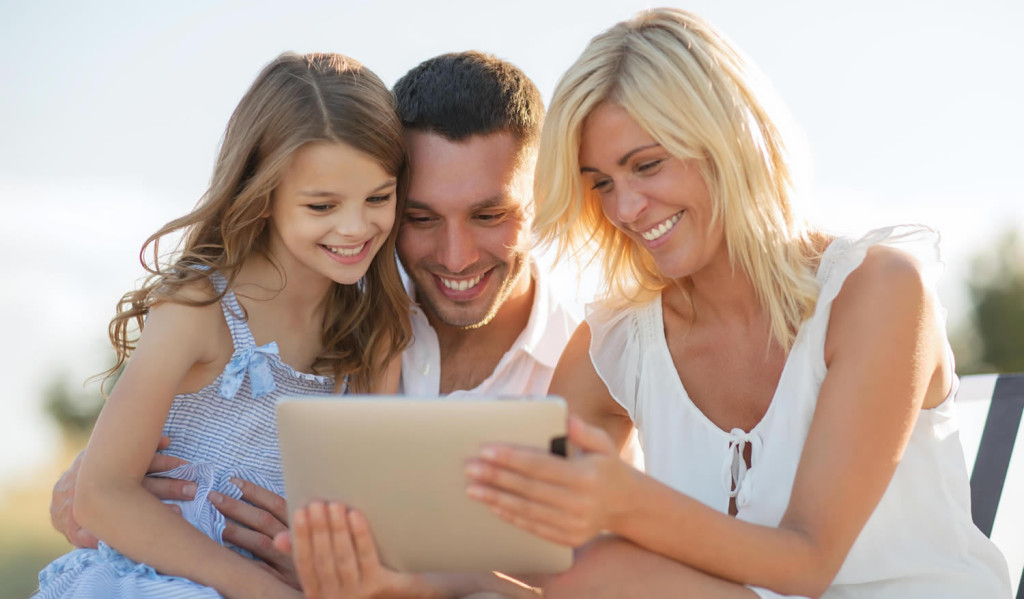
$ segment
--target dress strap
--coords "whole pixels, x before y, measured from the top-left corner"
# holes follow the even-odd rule
[[[248,373],[252,392],[254,398],[262,397],[276,388],[268,356],[278,354],[277,342],[271,342],[262,346],[257,346],[242,309],[232,289],[225,292],[227,281],[221,273],[213,272],[210,278],[217,292],[224,293],[220,303],[233,340],[234,352],[223,373],[219,390],[220,396],[231,399],[242,386],[246,373]]]
[[[220,272],[213,272],[210,278],[217,292],[224,294],[220,301],[221,308],[231,333],[236,352],[245,348],[255,346],[255,340],[249,328],[243,311],[233,291],[229,290],[225,291],[227,284],[225,277]]]

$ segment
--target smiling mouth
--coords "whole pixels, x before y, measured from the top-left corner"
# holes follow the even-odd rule
[[[683,212],[681,211],[666,219],[657,225],[642,233],[641,236],[647,241],[654,241],[660,238],[673,228],[676,223],[680,220]]]
[[[485,272],[467,279],[451,279],[443,277],[439,275],[435,275],[447,289],[455,291],[465,291],[473,288],[477,286],[487,273]]]
[[[337,246],[338,247],[322,245],[327,251],[339,256],[350,257],[359,255],[370,241],[369,239],[367,241],[355,247],[345,247]]]

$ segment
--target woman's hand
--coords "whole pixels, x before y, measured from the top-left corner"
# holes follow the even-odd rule
[[[279,534],[273,541],[279,551],[292,551],[299,580],[308,599],[346,599],[440,597],[445,595],[430,584],[422,576],[395,572],[381,565],[376,545],[367,522],[361,513],[340,503],[311,502],[307,507],[294,511],[292,518],[292,532]]]
[[[575,417],[569,417],[568,438],[577,452],[566,459],[538,449],[499,444],[486,445],[478,458],[468,461],[465,471],[471,482],[467,489],[468,496],[488,505],[495,514],[516,526],[553,542],[577,548],[604,531],[616,532],[621,518],[628,509],[629,485],[636,471],[619,459],[613,442],[604,430],[589,425]]]

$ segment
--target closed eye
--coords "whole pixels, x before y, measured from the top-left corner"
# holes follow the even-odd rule
[[[325,212],[331,209],[334,206],[331,204],[308,204],[307,207],[314,212]]]
[[[605,178],[594,181],[591,189],[603,193],[610,191],[612,187],[612,183],[611,179]]]
[[[366,201],[371,204],[383,204],[389,202],[393,194],[390,193],[386,194],[367,197]]]
[[[653,172],[655,170],[664,162],[664,159],[658,159],[639,164],[636,168],[637,171],[643,173]]]
[[[488,223],[494,223],[502,221],[507,216],[507,212],[503,211],[502,212],[488,213],[483,213],[476,215],[476,218],[481,221]]]

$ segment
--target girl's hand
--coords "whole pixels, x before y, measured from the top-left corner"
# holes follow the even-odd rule
[[[440,597],[441,593],[420,576],[391,571],[382,565],[368,524],[362,514],[339,503],[312,502],[304,508],[294,511],[292,519],[292,532],[279,534],[273,542],[280,551],[293,551],[296,570],[306,597],[310,599],[346,599]]]
[[[485,445],[479,457],[468,462],[465,470],[471,482],[467,489],[468,496],[488,505],[495,514],[516,526],[553,542],[577,548],[604,531],[616,532],[628,506],[628,486],[637,472],[619,459],[612,440],[604,430],[589,425],[574,416],[569,418],[568,439],[579,452],[565,459],[539,449],[500,444]]]

